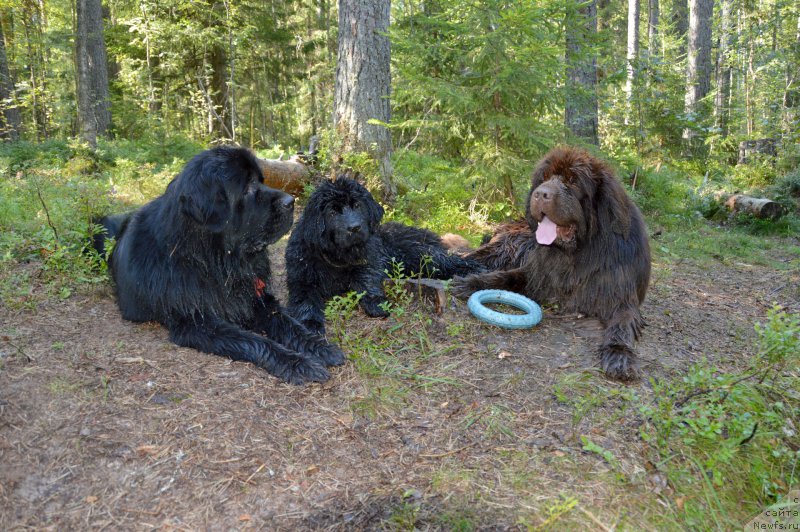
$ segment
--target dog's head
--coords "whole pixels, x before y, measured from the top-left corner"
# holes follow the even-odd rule
[[[220,146],[200,153],[188,162],[182,172],[168,185],[167,194],[175,195],[178,211],[184,222],[182,229],[222,237],[226,250],[259,251],[277,240],[290,229],[293,220],[294,198],[284,192],[265,186],[256,158],[249,150],[230,146]]]
[[[356,249],[364,246],[382,220],[384,210],[362,184],[346,175],[341,175],[336,180],[323,182],[312,194],[304,211],[301,230],[306,241],[315,243],[327,251],[339,252]]]
[[[627,237],[631,224],[627,197],[624,190],[607,165],[584,150],[568,147],[551,150],[539,163],[534,173],[526,207],[526,218],[540,244],[557,246],[566,249],[575,249],[588,239],[595,238],[597,234],[612,231]]]

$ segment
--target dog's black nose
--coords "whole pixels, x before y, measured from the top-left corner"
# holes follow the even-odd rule
[[[352,224],[347,227],[348,231],[352,234],[356,234],[360,232],[363,228],[362,224],[358,223],[354,224]]]

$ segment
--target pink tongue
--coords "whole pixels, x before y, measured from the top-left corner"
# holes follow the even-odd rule
[[[545,215],[538,225],[536,232],[536,238],[538,243],[544,245],[549,245],[553,243],[557,236],[557,225],[548,218]]]

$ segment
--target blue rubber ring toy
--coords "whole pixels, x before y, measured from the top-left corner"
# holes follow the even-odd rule
[[[518,329],[531,328],[540,322],[542,318],[542,311],[539,305],[527,297],[513,292],[502,290],[481,290],[472,294],[468,301],[467,305],[470,311],[476,318],[492,325],[508,329]],[[485,306],[484,303],[499,303],[509,305],[522,310],[526,314],[508,314],[495,311]]]

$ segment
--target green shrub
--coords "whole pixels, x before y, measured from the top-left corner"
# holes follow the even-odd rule
[[[676,512],[685,526],[706,528],[708,518],[713,515],[716,523],[723,528],[739,524],[752,513],[775,500],[789,489],[798,485],[800,453],[796,446],[796,428],[800,422],[800,381],[797,368],[800,361],[800,317],[776,307],[768,313],[766,322],[755,325],[758,336],[758,353],[743,372],[722,372],[704,360],[694,365],[680,381],[653,381],[654,400],[641,406],[641,412],[646,420],[641,430],[642,437],[659,455],[652,460],[667,473],[671,484],[686,501]]]

